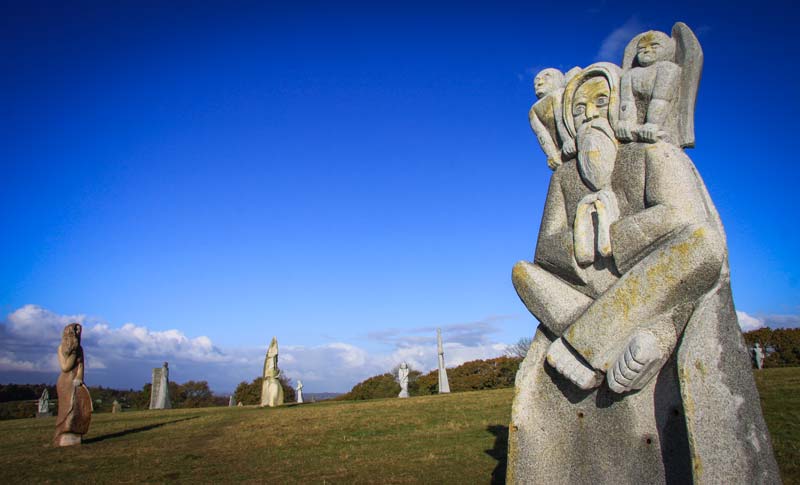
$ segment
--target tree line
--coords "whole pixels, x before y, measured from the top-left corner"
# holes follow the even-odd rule
[[[794,328],[772,329],[765,327],[744,333],[744,338],[750,350],[757,341],[765,351],[764,367],[777,367],[800,366],[800,328]]]

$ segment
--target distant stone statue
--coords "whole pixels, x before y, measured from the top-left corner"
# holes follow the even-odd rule
[[[687,50],[694,52],[695,84],[684,89],[673,67],[656,65],[670,57],[651,48],[663,36],[639,36],[640,63],[645,71],[626,72],[640,116],[626,119],[620,112],[620,67],[606,62],[588,66],[567,83],[563,95],[563,121],[568,134],[576,140],[577,158],[562,163],[552,174],[533,262],[522,261],[513,266],[512,281],[522,302],[541,323],[517,375],[509,438],[508,483],[779,483],[780,479],[732,300],[725,234],[719,216],[692,161],[671,137],[688,135],[702,56],[699,44]],[[658,91],[645,103],[638,96],[663,82],[673,97]],[[673,35],[696,40],[686,25],[677,23]],[[637,135],[628,141],[616,121],[626,122]]]
[[[554,170],[562,163],[562,148],[567,137],[562,118],[562,95],[565,83],[565,75],[556,68],[547,68],[539,72],[534,79],[534,90],[538,100],[531,108],[529,112],[529,121],[532,129],[536,135],[542,149],[547,157],[547,165]],[[575,74],[576,70],[572,70],[567,73],[566,79]]]
[[[759,342],[755,342],[753,349],[753,358],[757,369],[762,369],[765,357],[764,352]]]
[[[169,375],[168,362],[164,362],[162,368],[154,368],[152,372],[152,377],[151,396],[149,409],[171,409],[171,401],[169,393]]]
[[[234,397],[232,394],[229,398],[229,401],[228,406],[231,407],[235,407],[235,402]]]
[[[57,381],[58,411],[54,441],[55,446],[81,445],[82,436],[88,432],[93,408],[92,400],[87,387],[84,383],[84,371],[85,363],[83,350],[81,346],[81,338],[82,326],[77,323],[71,323],[64,328],[61,343],[58,348],[57,354],[61,372]]]
[[[437,339],[438,361],[438,394],[449,393],[450,391],[449,383],[445,366],[441,329],[437,329]]]
[[[409,370],[408,366],[406,362],[402,362],[398,370],[398,379],[401,389],[401,390],[398,396],[400,398],[409,398],[408,388],[409,374]]]
[[[52,415],[50,411],[49,392],[47,388],[45,387],[38,401],[37,412],[37,417],[46,417]]]
[[[284,393],[279,379],[280,375],[280,371],[278,367],[278,344],[276,338],[273,337],[265,358],[263,373],[263,378],[261,400],[261,406],[275,407],[284,403]]]
[[[243,407],[243,404],[240,400],[237,404],[237,407]]]
[[[302,381],[298,380],[297,382],[296,393],[296,402],[299,403],[303,403],[303,393],[302,395],[303,386]]]
[[[112,404],[112,413],[118,413],[122,412],[122,407],[120,403],[115,399]]]

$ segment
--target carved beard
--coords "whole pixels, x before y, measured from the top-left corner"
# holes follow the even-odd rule
[[[590,122],[584,123],[579,129],[577,134],[578,156],[578,167],[582,178],[588,187],[595,191],[610,187],[611,177],[614,168],[617,152],[617,144],[610,124],[606,118],[598,118]]]

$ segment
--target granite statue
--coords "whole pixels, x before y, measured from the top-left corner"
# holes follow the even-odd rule
[[[703,61],[699,43],[685,24],[675,24],[672,37],[681,37],[681,55],[655,47],[665,36],[646,33],[636,37],[637,73],[607,62],[590,65],[567,82],[562,99],[565,132],[575,141],[575,154],[552,173],[533,262],[519,261],[512,270],[512,282],[522,302],[540,322],[529,350],[517,374],[510,430],[507,481],[513,483],[776,483],[780,480],[732,299],[725,232],[697,169],[682,148],[693,145],[693,109]],[[646,86],[669,85],[657,96],[640,100]],[[686,71],[686,53],[692,55],[691,76],[659,63],[672,62]],[[632,94],[638,113],[636,118],[621,115]],[[630,63],[628,48],[622,66]]]
[[[61,372],[57,381],[58,412],[54,440],[55,446],[62,446],[79,445],[82,441],[82,436],[88,432],[93,410],[92,400],[84,381],[85,360],[81,340],[82,325],[75,323],[70,323],[63,330],[61,343],[58,348],[57,355]]]
[[[296,392],[296,402],[299,403],[303,403],[303,393],[302,395],[303,386],[302,381],[298,380],[297,385],[295,390]]]
[[[234,396],[232,395],[230,396],[229,397],[229,401],[228,406],[231,407],[235,407],[235,403]]]
[[[171,409],[171,401],[169,393],[169,373],[168,362],[164,362],[161,368],[153,368],[152,375],[151,396],[149,409]]]
[[[755,342],[753,349],[753,360],[755,365],[757,369],[762,369],[764,361],[765,355],[763,350],[759,342]]]
[[[50,405],[49,392],[45,387],[38,401],[37,406],[37,417],[47,417],[52,416],[50,409]]]
[[[280,379],[280,371],[278,367],[278,342],[274,336],[266,354],[263,371],[263,377],[261,399],[261,406],[275,407],[284,403],[284,394]]]
[[[534,91],[538,100],[531,108],[529,112],[529,119],[530,125],[536,136],[539,143],[547,158],[547,164],[554,171],[562,162],[562,150],[567,137],[563,123],[562,112],[562,97],[565,81],[572,77],[579,69],[575,68],[569,71],[566,75],[556,68],[545,68],[534,77]],[[568,144],[569,148],[575,144]]]
[[[438,393],[441,394],[450,392],[449,383],[445,366],[443,347],[442,341],[441,330],[437,328],[437,339],[438,361]]]
[[[112,404],[112,413],[118,413],[122,412],[122,407],[120,403],[115,399]]]
[[[401,390],[398,396],[400,398],[408,398],[409,396],[408,390],[409,374],[409,370],[408,366],[406,362],[402,362],[398,370],[398,379],[400,386]]]

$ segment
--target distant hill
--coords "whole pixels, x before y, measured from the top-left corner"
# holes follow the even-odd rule
[[[316,393],[312,393],[304,392],[303,397],[304,397],[304,401],[308,402],[315,401],[321,401],[336,398],[344,393],[322,392]]]

